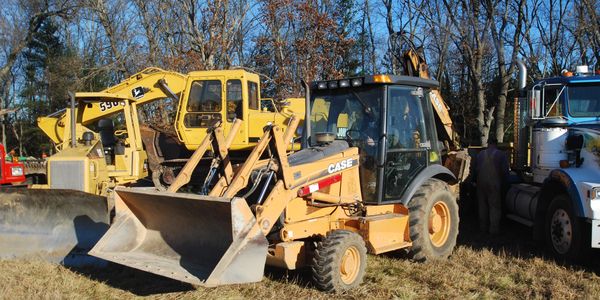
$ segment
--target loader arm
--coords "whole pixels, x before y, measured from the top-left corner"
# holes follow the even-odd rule
[[[85,126],[101,119],[109,117],[123,111],[124,106],[120,104],[121,99],[134,99],[134,103],[138,106],[166,98],[171,98],[178,102],[181,92],[185,89],[185,85],[187,80],[187,75],[175,72],[167,71],[157,68],[147,68],[142,71],[132,76],[118,84],[99,92],[76,93],[76,98],[79,107],[83,106],[83,111],[79,114],[81,118],[79,121],[81,125]],[[68,115],[64,109],[48,116],[38,118],[38,126],[54,143],[59,144],[64,142],[68,135],[65,131],[69,129]],[[80,103],[87,98],[99,98],[107,100],[113,99],[113,101],[96,101],[83,104]]]
[[[140,269],[188,282],[207,286],[258,281],[262,278],[268,243],[265,237],[294,195],[292,174],[287,159],[286,149],[289,142],[283,139],[292,135],[299,121],[293,117],[285,133],[277,126],[268,126],[265,130],[262,138],[242,167],[237,169],[231,184],[224,190],[225,197],[205,196],[181,193],[165,192],[157,192],[146,189],[137,190],[120,187],[115,188],[115,216],[114,223],[107,233],[90,252],[91,255],[126,265],[134,264]],[[275,189],[270,192],[266,203],[262,206],[258,206],[256,214],[261,216],[257,220],[245,199],[236,195],[248,182],[251,172],[256,169],[258,161],[267,148],[278,165],[277,171],[278,179]],[[137,261],[145,261],[142,266],[137,266]],[[129,209],[130,205],[137,207],[134,211]]]
[[[231,163],[228,156],[228,150],[235,136],[238,132],[241,125],[241,120],[237,119],[234,123],[231,130],[226,138],[224,139],[223,130],[220,123],[212,128],[208,129],[209,132],[200,145],[194,152],[182,169],[174,181],[169,187],[167,191],[172,192],[178,192],[176,191],[191,180],[192,173],[206,152],[206,151],[211,144],[216,153],[210,168],[216,168],[223,162],[223,172],[222,177],[226,183],[229,183],[233,174]]]

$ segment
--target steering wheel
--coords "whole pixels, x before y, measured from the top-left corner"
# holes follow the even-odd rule
[[[354,129],[347,129],[345,134],[346,138],[350,143],[360,139],[362,134],[361,131]]]

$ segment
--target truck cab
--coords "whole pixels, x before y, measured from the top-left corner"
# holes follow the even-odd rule
[[[551,253],[562,259],[576,259],[581,258],[580,254],[588,248],[600,248],[600,74],[595,74],[579,66],[576,73],[564,72],[562,76],[543,79],[535,82],[523,95],[515,111],[515,123],[520,126],[515,136],[516,152],[513,169],[520,171],[522,181],[512,185],[507,195],[508,218],[533,227],[537,238],[544,239]]]
[[[6,153],[4,146],[0,143],[0,185],[5,185],[22,183],[26,181],[25,174],[24,165],[18,162],[14,162],[8,159]]]

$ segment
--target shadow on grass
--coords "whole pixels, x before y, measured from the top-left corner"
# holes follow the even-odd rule
[[[294,284],[299,286],[308,288],[313,289],[317,289],[314,285],[312,279],[312,273],[310,268],[306,267],[295,270],[287,270],[283,268],[275,267],[266,265],[265,270],[265,277],[278,282]]]
[[[501,222],[501,233],[493,236],[488,234],[481,233],[479,227],[477,209],[475,204],[471,203],[460,207],[460,220],[459,233],[457,245],[464,245],[476,250],[481,250],[485,249],[490,251],[496,255],[502,255],[525,259],[537,258],[541,258],[549,261],[553,261],[562,266],[580,269],[600,275],[600,262],[598,250],[591,250],[587,256],[579,262],[574,262],[558,261],[546,251],[543,241],[534,241],[532,229],[516,222],[503,218]]]
[[[102,282],[112,287],[127,291],[139,296],[145,296],[159,294],[190,291],[196,289],[192,285],[150,273],[112,263],[108,263],[107,267],[67,267],[72,271],[83,275],[93,280]]]

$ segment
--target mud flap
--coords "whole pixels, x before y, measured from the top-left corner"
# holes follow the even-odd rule
[[[134,268],[193,284],[205,286],[255,282],[262,280],[267,253],[267,240],[257,226],[255,217],[243,198],[225,198],[117,187],[114,194],[115,210],[116,215],[112,226],[92,250],[91,255]]]
[[[109,226],[109,212],[106,198],[78,191],[66,190],[5,189],[1,189],[0,194],[0,259],[26,259],[37,258],[56,263],[60,263],[71,266],[94,265],[102,265],[107,263],[86,254],[107,230]]]

